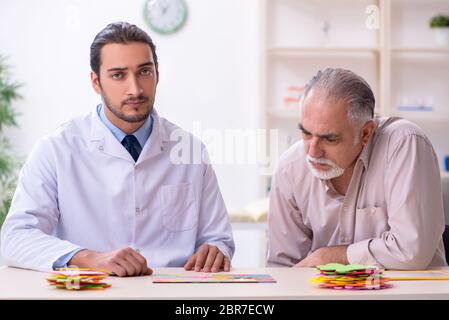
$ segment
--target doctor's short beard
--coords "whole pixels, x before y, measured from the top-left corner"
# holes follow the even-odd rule
[[[121,112],[121,108],[118,108],[111,103],[106,94],[102,92],[101,95],[104,104],[115,116],[124,121],[132,123],[140,122],[146,120],[153,108],[153,101],[151,101],[146,97],[142,95],[135,97],[129,98],[121,102],[121,107],[127,103],[131,101],[141,101],[144,103],[149,103],[144,113],[131,116],[125,114]]]

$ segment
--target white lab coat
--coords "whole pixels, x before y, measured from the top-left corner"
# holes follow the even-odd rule
[[[136,164],[128,152],[101,121],[96,111],[88,115],[72,120],[63,125],[54,133],[40,140],[32,151],[20,173],[19,183],[1,233],[1,250],[7,265],[49,272],[57,259],[77,248],[84,248],[105,252],[125,247],[135,247],[146,259],[151,267],[181,267],[203,242],[217,246],[221,252],[231,259],[234,252],[234,244],[228,215],[211,165],[204,162],[197,164],[171,164],[170,153],[178,142],[169,140],[171,133],[179,128],[153,112],[154,124],[150,139],[145,145]],[[192,135],[182,131],[187,136],[194,139]],[[204,146],[200,144],[204,153]]]

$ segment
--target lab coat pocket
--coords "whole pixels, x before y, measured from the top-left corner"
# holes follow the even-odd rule
[[[190,183],[181,183],[183,184],[161,186],[160,197],[162,208],[162,213],[163,217],[162,219],[164,228],[171,232],[177,232],[190,230],[197,226],[198,222],[198,212],[194,189],[193,185]]]
[[[370,238],[376,238],[381,237],[382,233],[389,230],[388,219],[387,211],[385,206],[377,207],[372,206],[366,208],[356,209],[356,220],[355,241],[359,241],[364,240]]]

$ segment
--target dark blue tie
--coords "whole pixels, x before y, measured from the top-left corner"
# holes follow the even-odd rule
[[[142,149],[137,139],[134,135],[127,135],[122,141],[121,143],[131,155],[133,158],[136,163]]]

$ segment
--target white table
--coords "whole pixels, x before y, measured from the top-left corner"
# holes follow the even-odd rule
[[[449,281],[396,281],[392,289],[360,291],[342,291],[319,288],[307,281],[317,273],[313,268],[268,268],[246,269],[232,269],[231,273],[269,273],[276,279],[278,283],[239,283],[217,284],[213,283],[193,284],[152,284],[151,276],[126,278],[110,277],[105,280],[113,285],[109,288],[99,291],[71,291],[57,289],[48,285],[45,279],[48,274],[34,271],[5,267],[0,267],[0,299],[185,299],[316,299],[449,299]],[[183,268],[156,268],[154,273],[184,273]]]

